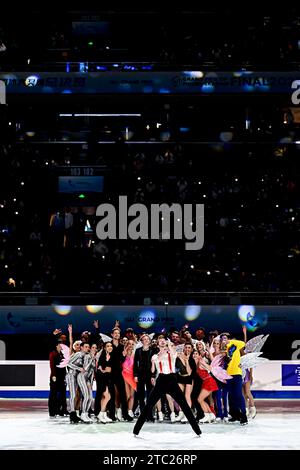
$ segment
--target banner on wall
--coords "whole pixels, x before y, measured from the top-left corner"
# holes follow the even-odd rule
[[[74,72],[70,73],[64,72],[0,72],[0,78],[6,86],[7,94],[19,93],[36,94],[43,94],[56,93],[60,94],[79,93],[99,94],[103,93],[110,94],[169,94],[191,94],[246,93],[282,93],[297,94],[297,90],[300,86],[300,73],[296,71],[292,72],[261,72],[241,71],[223,72],[181,71],[177,72],[171,71],[127,72],[104,71],[100,72]]]
[[[54,304],[50,306],[0,306],[0,334],[31,334],[40,333],[47,334],[58,328],[65,330],[70,322],[73,326],[73,330],[77,332],[92,328],[93,320],[99,320],[101,332],[110,332],[116,320],[120,321],[122,330],[132,326],[138,333],[145,330],[159,332],[163,330],[168,331],[172,328],[179,329],[186,324],[192,333],[200,326],[204,327],[207,331],[215,329],[222,331],[241,332],[241,324],[245,323],[249,332],[255,334],[265,333],[287,334],[300,331],[300,306],[254,306],[248,305],[226,306],[204,306],[196,305],[174,306],[109,306],[95,305],[77,306]]]
[[[0,382],[0,397],[19,398],[35,398],[39,397],[44,398],[48,398],[49,394],[49,379],[50,369],[49,360],[45,361],[13,361],[7,360],[5,361],[0,361],[0,371],[2,372]],[[300,361],[271,361],[257,366],[254,370],[254,378],[251,389],[255,397],[260,398],[281,398],[291,399],[300,398],[300,383],[282,383],[282,377],[279,370],[288,368],[300,370]],[[94,382],[94,390],[96,388]]]

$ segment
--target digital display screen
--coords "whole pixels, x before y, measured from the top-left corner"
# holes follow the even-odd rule
[[[109,33],[110,29],[110,24],[109,22],[101,21],[81,21],[77,22],[72,22],[72,28],[73,34],[78,35],[89,36],[106,35]]]

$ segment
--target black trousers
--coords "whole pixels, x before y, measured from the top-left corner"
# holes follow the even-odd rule
[[[120,373],[121,374],[116,374],[111,377],[112,381],[112,382],[116,387],[119,393],[119,395],[123,418],[127,418],[128,416],[128,408],[124,380],[122,374]],[[108,410],[109,408],[110,415],[115,416],[115,394],[113,389],[113,394],[111,394],[111,399],[108,405]]]
[[[151,382],[151,376],[147,377],[138,377],[137,388],[137,399],[140,407],[140,411],[144,410],[145,404],[145,389],[146,387],[147,398],[149,397],[151,392],[153,388],[153,386]],[[152,419],[153,417],[153,413],[152,409],[151,409],[147,418]]]
[[[202,381],[198,375],[197,374],[194,378],[194,382],[192,391],[191,396],[192,403],[195,408],[197,411],[197,418],[198,420],[203,418],[204,417],[204,413],[198,401],[198,398],[200,394],[202,386]]]
[[[66,391],[66,386],[64,380],[58,380],[54,383],[51,379],[50,386],[50,391],[48,401],[48,408],[50,416],[54,416],[60,414],[67,414]]]
[[[190,408],[187,403],[183,393],[179,387],[176,378],[175,374],[160,374],[157,379],[155,386],[152,390],[147,401],[146,405],[142,411],[134,427],[133,432],[136,436],[140,431],[146,420],[150,410],[154,407],[157,402],[164,394],[168,394],[178,403],[189,422],[194,431],[197,435],[201,435],[201,431]]]

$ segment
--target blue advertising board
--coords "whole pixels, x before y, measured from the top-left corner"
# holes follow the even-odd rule
[[[294,364],[282,364],[282,386],[299,386],[300,388],[300,365]]]

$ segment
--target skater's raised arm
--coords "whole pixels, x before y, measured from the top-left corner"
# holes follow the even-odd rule
[[[245,325],[243,325],[242,328],[244,340],[245,343],[247,343],[247,329]]]
[[[72,324],[68,324],[69,341],[70,354],[72,352],[73,348],[74,341],[73,340],[73,335]]]

